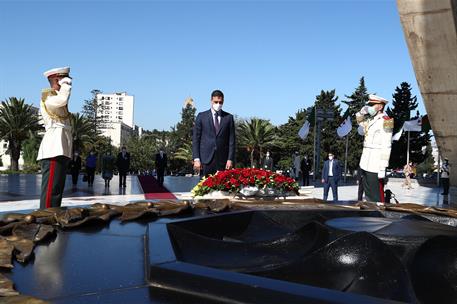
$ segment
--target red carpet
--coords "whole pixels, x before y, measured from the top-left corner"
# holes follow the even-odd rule
[[[138,176],[139,181],[143,190],[145,197],[145,199],[176,199],[176,196],[175,196],[164,187],[160,185],[159,184],[157,180],[157,179],[152,176]]]

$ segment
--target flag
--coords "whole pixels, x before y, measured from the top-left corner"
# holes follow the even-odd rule
[[[413,119],[405,122],[403,126],[403,130],[406,131],[421,132],[422,130],[422,118],[420,117]]]
[[[298,136],[302,139],[304,140],[308,136],[310,124],[309,121],[305,121],[305,122],[298,132]]]
[[[393,135],[392,140],[393,141],[398,141],[400,139],[403,132],[403,126],[397,133]]]
[[[352,124],[351,121],[350,116],[347,116],[347,117],[337,129],[337,135],[341,138],[347,135],[351,132],[352,128]]]

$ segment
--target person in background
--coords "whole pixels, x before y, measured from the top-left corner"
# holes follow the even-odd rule
[[[412,189],[411,179],[412,173],[413,175],[412,167],[412,163],[408,163],[404,166],[403,170],[404,176],[405,174],[405,179],[402,185],[403,189],[405,186],[408,190]]]
[[[301,173],[301,158],[298,151],[296,151],[293,156],[292,158],[293,160],[294,176],[296,181],[298,182],[300,181]]]
[[[127,147],[123,146],[120,153],[119,153],[117,157],[116,164],[118,168],[119,174],[119,187],[126,187],[126,176],[130,169],[130,153],[128,153],[126,148]]]
[[[86,172],[87,176],[88,186],[93,186],[94,179],[95,175],[95,172],[97,164],[97,156],[95,155],[95,151],[92,150],[86,158],[85,166],[86,168]]]
[[[73,155],[73,157],[70,162],[69,165],[70,172],[72,176],[72,183],[73,187],[76,187],[77,185],[78,179],[82,165],[82,161],[78,151],[75,151]]]
[[[449,163],[448,158],[445,158],[443,163],[441,167],[441,178],[443,189],[443,193],[440,194],[443,195],[448,195],[449,193],[449,189],[450,185],[449,181],[450,173]]]
[[[262,167],[264,170],[268,170],[272,171],[273,169],[273,158],[271,156],[269,151],[267,151],[266,155],[263,161]]]
[[[165,153],[163,148],[161,148],[159,152],[159,153],[156,154],[155,158],[155,162],[157,173],[157,179],[160,185],[163,186],[164,180],[165,168],[166,170],[168,160],[167,158],[167,154]]]
[[[102,161],[102,177],[105,181],[105,187],[109,187],[110,186],[110,182],[113,176],[113,173],[115,165],[115,159],[112,155],[111,151],[107,151],[105,155],[103,156]]]
[[[328,155],[328,160],[325,161],[322,171],[322,182],[324,186],[324,190],[323,201],[327,201],[329,189],[331,186],[333,197],[333,201],[336,202],[338,201],[338,183],[341,177],[342,171],[340,163],[337,159],[334,158],[334,154],[330,152]]]
[[[311,169],[311,165],[310,161],[306,155],[305,155],[303,159],[301,161],[301,167],[300,165],[301,170],[303,185],[304,186],[309,186],[309,174]]]

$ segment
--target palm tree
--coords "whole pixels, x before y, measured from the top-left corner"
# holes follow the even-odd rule
[[[255,166],[254,165],[254,160],[255,152],[259,152],[259,158],[261,158],[263,154],[265,148],[272,145],[275,138],[275,134],[276,128],[267,120],[256,118],[251,118],[251,119],[240,124],[238,132],[241,146],[247,149],[250,154],[251,167]]]
[[[96,132],[91,121],[86,116],[76,113],[71,115],[72,134],[73,142],[73,151],[81,151],[84,146],[88,144],[93,144],[96,139]]]
[[[29,138],[30,132],[36,132],[41,128],[39,124],[39,118],[35,109],[30,105],[25,103],[24,99],[19,99],[15,97],[10,97],[7,101],[2,101],[0,109],[0,138],[6,140],[8,143],[8,147],[10,155],[11,163],[10,169],[16,172],[19,168],[18,163],[23,142]]]

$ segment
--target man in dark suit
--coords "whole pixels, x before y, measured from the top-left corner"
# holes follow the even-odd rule
[[[333,198],[334,202],[338,202],[338,183],[342,172],[340,162],[334,158],[334,154],[330,152],[328,155],[328,160],[325,161],[322,172],[322,182],[324,186],[324,193],[323,200],[326,201],[328,196],[329,189],[331,186],[332,190]]]
[[[194,169],[200,172],[200,175],[206,176],[223,170],[233,168],[235,155],[235,125],[233,116],[229,113],[222,111],[222,106],[224,102],[224,96],[221,90],[214,90],[211,95],[211,109],[200,113],[197,115],[193,131],[193,143],[192,148],[194,163]]]
[[[310,160],[306,157],[308,156],[304,156],[304,157],[301,161],[301,169],[303,181],[303,186],[309,186],[309,175],[311,167],[311,165]]]
[[[126,176],[130,168],[130,155],[127,151],[126,147],[124,146],[123,146],[120,153],[119,153],[117,157],[116,164],[118,168],[119,174],[119,187],[126,187]]]
[[[163,186],[164,179],[164,175],[165,169],[167,166],[167,156],[163,149],[160,149],[159,153],[156,154],[155,161],[156,168],[157,174],[157,178],[160,185]]]
[[[271,152],[267,151],[266,156],[263,161],[262,168],[263,169],[272,171],[273,169],[273,159],[270,155],[270,153]]]
[[[73,187],[76,187],[77,185],[79,174],[81,169],[82,163],[81,157],[79,156],[79,152],[75,151],[72,159],[69,164],[70,172],[72,176],[72,181]]]

